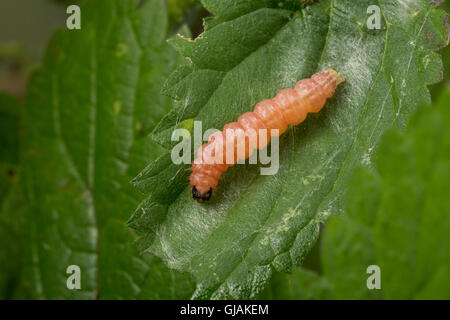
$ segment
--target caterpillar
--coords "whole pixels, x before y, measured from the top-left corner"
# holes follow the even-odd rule
[[[225,125],[222,131],[217,132],[209,138],[208,142],[202,145],[197,152],[197,156],[191,167],[190,183],[192,187],[192,197],[200,202],[208,201],[217,185],[220,177],[227,169],[237,163],[238,159],[237,152],[237,142],[227,148],[227,141],[245,141],[244,152],[241,158],[247,159],[256,149],[260,149],[269,143],[271,135],[281,135],[286,131],[289,125],[297,125],[304,121],[308,113],[318,113],[324,106],[327,99],[333,96],[338,85],[346,80],[331,68],[323,72],[317,73],[310,78],[301,80],[297,82],[294,89],[289,88],[279,91],[273,99],[264,100],[256,104],[253,112],[247,112],[240,116],[237,121]],[[250,141],[251,134],[247,134],[252,130],[257,131],[256,137],[260,143]],[[224,160],[229,152],[233,152],[232,162]],[[262,136],[267,132],[267,138]]]

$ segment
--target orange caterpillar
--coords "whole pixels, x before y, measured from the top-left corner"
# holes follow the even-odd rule
[[[330,69],[314,75],[308,79],[301,80],[296,84],[294,89],[286,89],[279,91],[274,99],[264,100],[256,104],[254,111],[241,115],[236,122],[225,125],[223,131],[213,135],[198,151],[198,155],[191,168],[190,183],[192,187],[193,198],[201,202],[209,200],[215,188],[222,173],[237,162],[237,143],[234,143],[234,150],[228,150],[234,152],[234,161],[230,163],[223,160],[226,153],[226,137],[231,131],[236,142],[243,138],[245,142],[245,160],[258,148],[263,148],[270,140],[271,130],[277,130],[280,135],[286,131],[289,125],[297,125],[304,121],[308,112],[317,113],[322,109],[327,99],[333,96],[338,85],[346,80],[335,71]],[[261,141],[261,129],[267,130],[268,134],[265,145],[249,143],[249,139],[247,133],[250,129],[257,133],[257,139]],[[223,153],[217,157],[222,161],[210,160],[218,155],[214,151],[222,149]]]

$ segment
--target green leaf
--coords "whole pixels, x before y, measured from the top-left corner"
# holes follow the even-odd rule
[[[147,231],[140,244],[142,248],[159,256],[171,267],[192,273],[199,284],[193,298],[251,298],[256,296],[275,270],[288,272],[293,265],[299,265],[317,238],[321,221],[342,210],[342,197],[352,169],[361,163],[370,167],[380,136],[390,127],[404,127],[408,114],[424,101],[429,101],[427,85],[439,81],[442,64],[438,54],[432,50],[446,44],[446,31],[443,20],[445,14],[431,6],[427,0],[402,3],[385,0],[377,2],[383,11],[381,31],[366,29],[367,9],[374,1],[325,0],[316,2],[300,10],[300,1],[288,2],[281,8],[273,1],[227,1],[209,0],[203,2],[206,8],[219,16],[208,20],[206,31],[197,40],[179,39],[174,43],[191,63],[173,74],[164,90],[178,101],[175,109],[165,117],[153,137],[168,150],[165,156],[151,164],[134,180],[134,184],[149,197],[133,216],[132,223]],[[205,205],[192,201],[185,168],[167,162],[172,143],[166,131],[175,128],[182,120],[193,119],[202,121],[203,128],[221,128],[243,113],[252,109],[256,102],[274,96],[278,90],[292,86],[299,80],[329,67],[334,68],[348,79],[320,114],[311,116],[301,125],[288,130],[280,141],[280,169],[275,176],[260,176],[258,166],[241,165],[228,170],[223,176],[212,200]],[[165,205],[165,213],[155,203]],[[257,32],[262,27],[265,34]],[[159,219],[150,218],[154,213]]]
[[[325,230],[322,251],[324,275],[334,286],[334,297],[347,299],[377,297],[383,296],[388,299],[450,299],[448,271],[450,267],[450,246],[447,240],[450,227],[450,202],[448,196],[450,185],[450,111],[447,104],[450,99],[450,91],[447,90],[434,108],[424,107],[413,117],[406,133],[401,134],[397,131],[391,132],[385,136],[378,152],[377,162],[378,176],[363,170],[356,171],[348,196],[348,216],[332,218]],[[370,265],[378,265],[381,270],[381,290],[369,291],[366,287],[366,268]]]
[[[0,147],[2,152],[0,154],[0,162],[4,163],[17,164],[19,161],[19,147],[21,131],[20,130],[20,111],[22,107],[18,101],[12,97],[6,94],[0,92]]]
[[[179,298],[188,298],[194,288],[190,277],[167,269],[159,260],[146,254],[141,254],[133,243],[135,235],[125,224],[127,215],[144,197],[136,194],[129,182],[146,163],[161,154],[161,148],[149,139],[148,135],[160,119],[172,106],[170,99],[160,95],[163,82],[180,60],[179,55],[166,43],[167,29],[166,3],[162,0],[139,1],[135,0],[98,0],[86,2],[82,9],[82,29],[58,31],[49,43],[43,67],[32,76],[28,93],[25,116],[26,137],[23,158],[26,195],[30,203],[28,239],[24,270],[24,281],[34,298],[58,299]],[[81,269],[81,289],[72,291],[66,288],[66,267],[77,264]]]
[[[330,299],[332,292],[332,286],[328,283],[326,279],[322,278],[312,271],[301,268],[295,268],[291,274],[281,273],[275,273],[272,277],[267,288],[266,287],[258,299],[283,300],[297,300]]]
[[[20,182],[19,172],[15,172],[14,182],[13,182],[4,197],[0,205],[0,241],[2,245],[0,249],[0,261],[2,261],[0,268],[0,299],[27,298],[27,295],[19,295],[21,272],[23,264],[23,253],[25,249],[25,230],[26,222],[24,219],[27,209],[26,202]]]
[[[20,144],[21,134],[20,111],[22,107],[18,101],[12,97],[4,93],[0,93],[0,176],[0,205],[9,193],[9,188],[13,185],[16,179],[17,170],[19,162]]]
[[[0,93],[0,201],[0,244],[0,262],[0,299],[8,299],[14,297],[16,292],[17,284],[20,275],[23,247],[23,232],[22,228],[23,222],[23,211],[25,208],[25,200],[20,185],[20,171],[19,162],[20,144],[22,131],[20,113],[21,115],[22,104],[15,99],[6,94]]]
[[[323,275],[333,286],[333,299],[378,299],[383,297],[378,290],[367,290],[366,280],[369,276],[366,272],[368,266],[373,265],[375,260],[375,251],[372,229],[380,196],[380,188],[378,179],[372,172],[358,168],[350,180],[347,195],[347,208],[346,215],[331,218],[325,226],[321,246],[321,256]]]

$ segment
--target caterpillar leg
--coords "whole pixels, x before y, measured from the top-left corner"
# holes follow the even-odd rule
[[[212,188],[209,188],[209,190],[205,192],[201,192],[195,187],[197,186],[193,186],[192,189],[192,195],[194,199],[200,202],[204,202],[209,200],[211,198],[213,190]]]

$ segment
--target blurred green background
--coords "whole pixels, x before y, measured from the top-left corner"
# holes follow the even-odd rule
[[[23,97],[25,90],[27,77],[32,69],[39,63],[48,40],[55,28],[64,24],[66,17],[64,8],[58,1],[40,0],[8,0],[0,2],[0,91],[5,91],[21,98]]]

